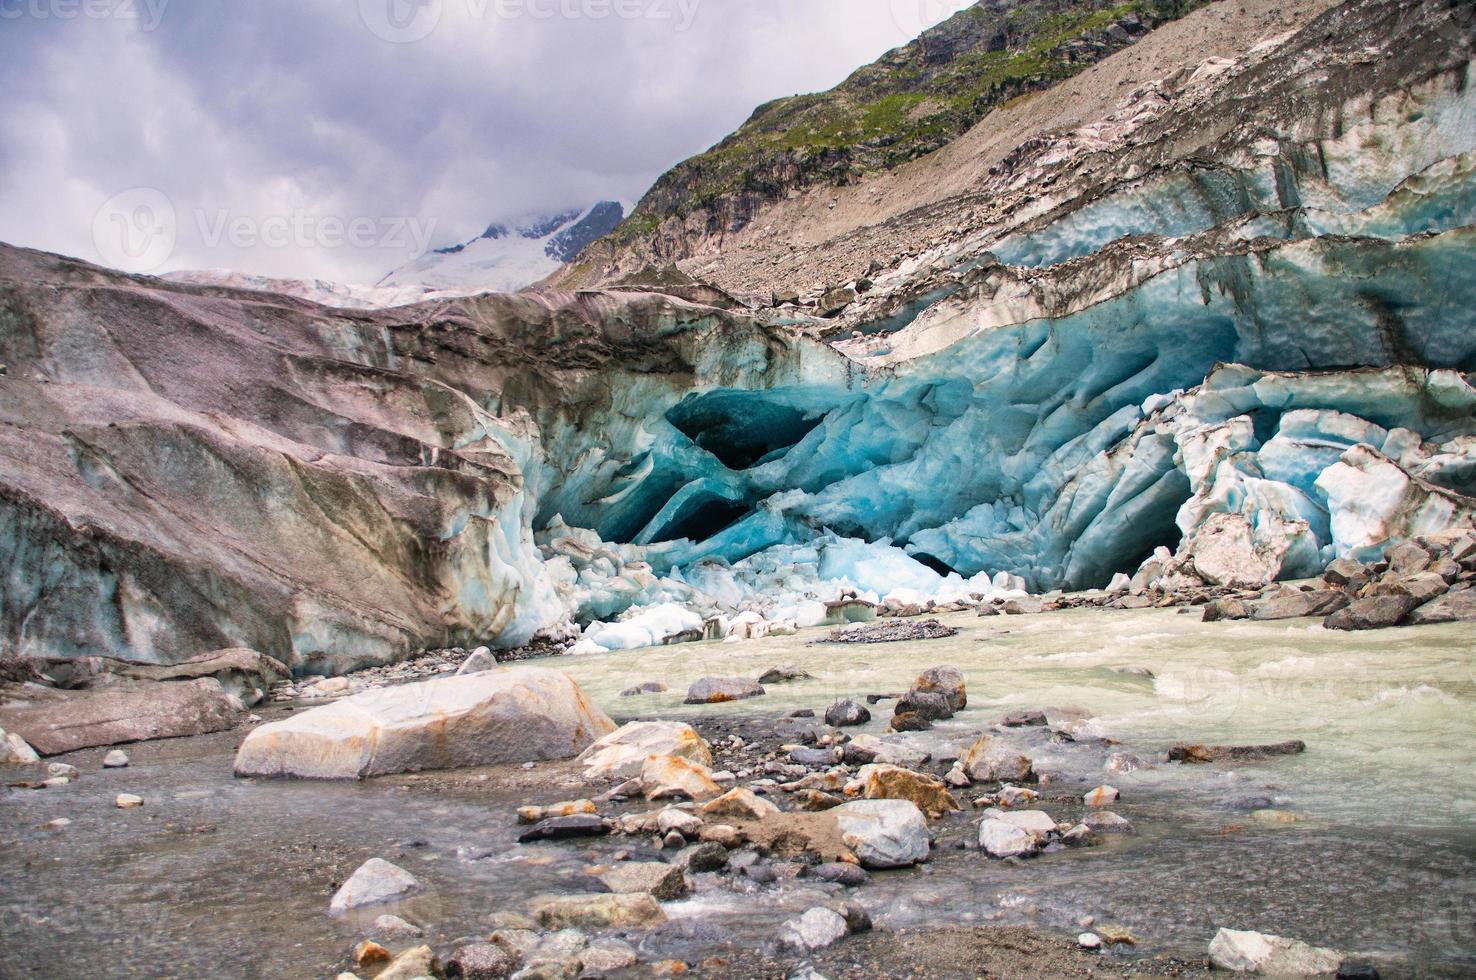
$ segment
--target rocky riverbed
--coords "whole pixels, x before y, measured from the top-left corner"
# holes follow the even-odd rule
[[[921,970],[924,975],[1193,975],[1206,968],[1209,945],[1222,927],[1288,937],[1374,963],[1383,976],[1461,976],[1470,973],[1476,793],[1471,777],[1475,689],[1466,628],[1457,623],[1350,635],[1309,620],[1209,623],[1171,609],[1073,609],[1005,619],[964,612],[937,617],[956,635],[850,648],[818,643],[829,631],[551,660],[623,726],[644,718],[690,723],[708,748],[717,793],[745,787],[785,812],[705,811],[711,798],[648,800],[617,771],[590,775],[587,759],[384,776],[355,783],[234,779],[232,759],[250,729],[301,714],[323,698],[262,705],[254,722],[212,734],[129,745],[129,766],[104,769],[101,746],[46,760],[76,767],[76,778],[40,788],[8,788],[0,804],[7,976],[90,973],[114,976],[414,976],[373,961],[370,939],[395,956],[427,945],[449,971],[469,971],[488,944],[508,954],[507,971],[544,956],[592,976],[871,976]],[[891,870],[835,862],[834,838],[813,831],[839,804],[873,794],[911,797],[931,812],[920,862]],[[377,857],[416,880],[405,899],[330,916],[330,899],[361,865]],[[898,702],[931,666],[954,665],[966,684],[966,704],[948,690],[949,673],[925,675],[954,712],[923,731],[888,734]],[[625,889],[656,865],[679,867],[675,888],[633,913],[551,911],[571,896]],[[1032,782],[956,778],[980,737],[1029,759]],[[601,833],[569,837],[519,820],[518,808],[589,800]],[[785,665],[759,696],[707,705],[685,705],[688,686],[703,677],[755,677]],[[992,857],[981,824],[1032,827],[1035,856]],[[823,718],[838,697],[869,705],[869,721],[834,729]],[[1213,748],[1297,741],[1299,754],[1218,754]],[[622,690],[660,677],[668,691],[621,697]],[[1094,824],[1092,847],[1070,847],[1069,831]],[[1132,833],[1110,833],[1103,810],[1131,824]],[[412,922],[419,935],[396,931],[384,914]],[[143,805],[119,809],[119,794],[138,796]]]

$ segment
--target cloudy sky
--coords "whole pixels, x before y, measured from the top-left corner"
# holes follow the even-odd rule
[[[55,251],[134,271],[222,268],[275,276],[370,283],[420,250],[476,236],[489,221],[611,198],[635,200],[661,171],[733,131],[763,100],[827,86],[967,4],[967,0],[114,0],[0,0],[0,241]]]

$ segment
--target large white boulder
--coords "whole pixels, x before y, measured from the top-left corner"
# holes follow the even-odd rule
[[[241,746],[235,760],[236,775],[328,779],[348,779],[402,772],[573,757],[616,726],[588,700],[579,686],[563,673],[545,668],[515,667],[368,691],[252,730]]]
[[[584,764],[586,778],[629,778],[639,774],[648,756],[656,755],[675,756],[710,767],[713,761],[709,746],[691,726],[684,723],[668,721],[638,721],[629,723],[601,737],[580,754],[578,761]]]
[[[1221,928],[1210,943],[1209,953],[1213,966],[1227,971],[1293,977],[1335,974],[1343,955],[1333,949],[1314,947],[1298,940],[1250,931],[1240,931]]]
[[[914,803],[904,800],[877,799],[856,801],[844,804],[829,811],[837,820],[844,843],[853,850],[863,866],[872,869],[904,867],[927,860],[929,853],[930,837],[924,815]]]

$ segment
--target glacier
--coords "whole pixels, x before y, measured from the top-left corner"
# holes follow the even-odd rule
[[[251,646],[305,672],[340,672],[436,646],[551,642],[585,654],[703,638],[728,639],[1055,590],[1259,584],[1314,575],[1334,557],[1377,558],[1394,543],[1476,520],[1476,86],[1467,52],[1440,43],[1440,7],[1399,23],[1423,38],[1368,69],[1371,48],[1387,42],[1394,5],[1366,0],[1287,38],[1128,93],[1107,119],[1026,144],[986,176],[993,225],[898,259],[838,317],[715,306],[648,286],[570,293],[458,296],[382,310],[334,307],[235,285],[137,278],[22,249],[0,248],[0,571],[0,648],[45,659],[98,655],[166,664],[221,646]]]

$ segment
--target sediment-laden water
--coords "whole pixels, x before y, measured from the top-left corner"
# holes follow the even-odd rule
[[[1016,867],[955,846],[976,836],[976,810],[937,822],[934,860],[918,870],[886,873],[852,894],[885,927],[1004,922],[1074,933],[1083,915],[1127,925],[1149,950],[1198,957],[1217,927],[1252,928],[1380,957],[1386,976],[1464,976],[1476,970],[1476,654],[1467,625],[1348,634],[1325,631],[1311,621],[1207,624],[1173,611],[1078,611],[1024,617],[944,617],[962,632],[949,639],[859,647],[814,643],[825,631],[732,644],[706,643],[554,661],[614,716],[705,719],[779,715],[803,706],[820,710],[835,696],[900,691],[926,666],[953,663],[967,674],[970,706],[953,720],[911,738],[942,753],[1015,709],[1075,705],[1094,715],[1075,742],[1053,740],[1042,729],[1012,731],[1048,779],[1042,807],[1064,819],[1078,814],[1081,791],[1106,781],[1124,793],[1115,810],[1133,821],[1140,833],[1098,848],[1049,854]],[[133,746],[130,769],[102,771],[100,749],[68,757],[84,774],[70,786],[41,791],[9,790],[0,799],[0,976],[331,976],[344,967],[364,923],[326,915],[331,892],[364,858],[385,856],[419,875],[431,891],[391,910],[425,925],[432,946],[486,933],[489,913],[524,910],[535,893],[588,890],[585,868],[621,848],[646,848],[643,839],[518,846],[512,807],[591,794],[568,764],[428,774],[346,784],[240,781],[229,775],[238,733]],[[780,921],[828,896],[827,886],[802,881],[731,886],[703,875],[694,896],[666,907],[673,918],[702,920],[728,931],[729,942],[658,937],[642,953],[700,958],[704,943],[736,955],[773,935]],[[766,697],[711,707],[680,704],[687,684],[703,675],[755,675],[782,662],[799,665],[815,679],[771,686]],[[1164,747],[1177,742],[1246,743],[1304,739],[1305,754],[1258,763],[1185,766],[1153,762]],[[1102,770],[1111,752],[1134,753],[1155,766],[1123,774]],[[646,679],[666,682],[668,694],[622,699],[620,690]],[[139,793],[146,807],[122,812],[111,805],[116,792]],[[890,710],[883,701],[866,730],[880,731]],[[60,830],[41,826],[59,816],[74,821]],[[1296,815],[1271,821],[1257,809]]]

